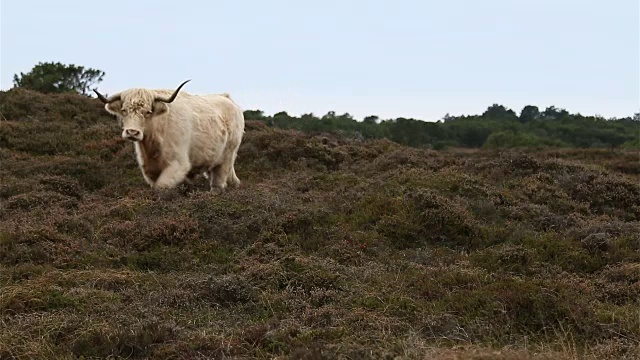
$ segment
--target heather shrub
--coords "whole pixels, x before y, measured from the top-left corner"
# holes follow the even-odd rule
[[[259,153],[267,162],[273,166],[286,168],[305,167],[315,167],[319,169],[335,170],[349,156],[339,147],[322,141],[322,139],[303,135],[293,131],[286,131],[279,130],[256,134],[256,136],[247,138],[243,146],[244,151],[239,152],[239,156],[250,156]],[[284,134],[289,134],[294,136],[287,136]]]
[[[409,200],[412,207],[412,212],[417,215],[417,220],[421,227],[421,235],[429,240],[441,242],[447,244],[453,244],[467,248],[474,247],[475,243],[479,234],[478,225],[476,220],[470,213],[463,202],[454,200],[456,198],[445,197],[431,190],[418,190],[407,194]]]
[[[3,177],[3,181],[0,185],[0,199],[5,200],[11,197],[29,192],[37,187],[34,183],[34,181],[29,180],[11,176]]]
[[[65,176],[47,175],[43,175],[38,177],[38,182],[42,185],[45,190],[51,191],[74,198],[81,199],[82,197],[83,190],[79,182],[75,179]]]
[[[151,355],[153,352],[154,345],[169,341],[175,338],[177,330],[175,327],[156,321],[145,321],[139,324],[132,324],[132,327],[116,326],[111,326],[104,328],[96,327],[87,332],[80,334],[80,336],[71,340],[69,345],[74,356],[79,357],[127,357],[142,358]]]
[[[34,155],[49,155],[77,153],[82,143],[78,132],[74,130],[74,126],[70,123],[64,122],[41,123],[37,120],[30,122],[8,122],[3,124],[0,128],[0,146],[17,151],[24,151]]]
[[[56,205],[65,208],[74,208],[78,206],[77,198],[69,196],[52,191],[45,191],[32,192],[16,195],[9,197],[3,207],[3,211],[21,210],[25,210],[27,211]]]
[[[137,217],[133,220],[127,220],[110,223],[103,228],[100,236],[100,240],[118,247],[134,249],[138,251],[144,251],[159,245],[164,245],[181,247],[199,239],[199,230],[198,223],[189,217],[183,216],[175,218],[171,217],[163,218],[156,218],[151,222],[147,222],[143,217]]]
[[[586,176],[582,176],[564,185],[574,200],[588,203],[591,209],[598,213],[610,214],[616,216],[629,220],[640,220],[640,184],[636,181],[631,181],[626,179],[605,174],[586,174]]]
[[[246,303],[255,299],[257,295],[255,290],[248,283],[246,278],[235,275],[224,275],[220,277],[210,277],[199,285],[197,294],[198,298],[208,303],[227,306],[239,303]]]
[[[534,338],[543,338],[547,332],[563,327],[572,332],[592,335],[599,331],[594,321],[594,314],[587,301],[573,290],[551,283],[532,280],[523,281],[515,279],[501,279],[488,284],[469,290],[463,288],[449,293],[437,303],[459,319],[469,330],[474,331],[470,335],[477,341],[481,341],[488,336],[505,341],[517,334],[526,334]],[[500,328],[493,327],[488,331],[473,326],[483,324],[474,319],[481,319],[489,323],[497,323],[502,324]],[[543,290],[546,286],[552,288],[553,292]]]
[[[501,271],[509,273],[522,274],[528,274],[534,271],[536,262],[535,255],[535,250],[526,247],[520,244],[505,243],[493,247],[487,248],[475,253],[471,257],[472,263],[490,271]]]
[[[40,172],[50,175],[67,176],[78,182],[82,187],[88,191],[94,191],[100,189],[110,182],[110,180],[117,176],[116,169],[111,169],[98,161],[83,156],[67,159],[62,158],[58,159],[53,159],[47,163],[35,165],[31,170],[35,172]]]
[[[76,121],[80,124],[85,123],[91,123],[107,121],[111,118],[104,111],[103,104],[96,99],[85,97],[67,93],[61,94],[44,94],[34,91],[17,88],[6,91],[0,92],[0,111],[6,119],[18,121],[30,121],[37,120],[49,122]]]

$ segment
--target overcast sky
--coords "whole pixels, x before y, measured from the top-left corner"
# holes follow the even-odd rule
[[[107,73],[99,89],[109,94],[130,87],[174,88],[185,79],[193,80],[182,89],[195,93],[230,92],[244,109],[260,109],[270,114],[283,110],[295,115],[311,112],[320,116],[331,110],[341,114],[347,112],[359,119],[372,114],[383,118],[410,117],[434,121],[447,114],[480,114],[492,103],[502,104],[518,112],[528,103],[543,108],[552,105],[588,115],[627,117],[640,109],[640,12],[638,0],[412,0],[333,0],[313,1],[292,0],[250,1],[160,0],[54,1],[36,0],[1,0],[0,89],[10,89],[14,73],[27,72],[39,61],[57,61],[101,69]]]

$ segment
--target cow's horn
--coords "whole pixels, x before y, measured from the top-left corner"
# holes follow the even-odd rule
[[[166,103],[170,103],[174,101],[178,94],[180,90],[187,82],[191,81],[190,79],[185,81],[174,91],[174,93],[168,98],[157,97],[156,96],[155,101],[160,101]]]
[[[93,89],[93,90],[101,101],[106,104],[109,103],[119,100],[120,100],[120,96],[121,95],[117,94],[113,96],[108,99],[103,95],[95,89]]]

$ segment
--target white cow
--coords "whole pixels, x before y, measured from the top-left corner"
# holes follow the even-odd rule
[[[115,94],[107,98],[94,89],[99,98],[105,105],[106,111],[116,116],[122,125],[122,137],[133,142],[138,163],[144,178],[151,187],[157,189],[167,189],[175,187],[186,180],[191,181],[197,174],[202,174],[209,179],[210,192],[217,188],[222,193],[228,186],[237,187],[240,183],[234,168],[237,152],[243,138],[245,122],[242,109],[226,94],[194,95],[179,90],[190,80],[186,80],[175,91],[132,88]]]

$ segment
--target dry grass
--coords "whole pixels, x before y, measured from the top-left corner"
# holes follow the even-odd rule
[[[409,149],[385,140],[361,142],[276,129],[250,122],[236,168],[244,186],[219,196],[208,194],[204,183],[196,189],[184,187],[161,194],[149,190],[137,170],[131,145],[118,139],[117,122],[104,115],[97,101],[69,95],[45,97],[32,92],[0,92],[1,113],[7,118],[0,125],[0,358],[127,358],[458,359],[631,359],[640,356],[640,167],[638,153],[581,150],[513,152]]]

